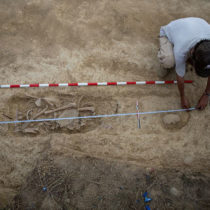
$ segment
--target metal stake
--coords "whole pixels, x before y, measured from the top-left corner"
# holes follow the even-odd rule
[[[136,104],[137,114],[138,112],[137,116],[138,126],[139,129],[141,129],[140,117],[139,110],[139,104],[137,100]]]

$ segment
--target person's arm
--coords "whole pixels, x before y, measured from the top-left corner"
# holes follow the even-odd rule
[[[210,94],[210,77],[209,75],[207,85],[205,91],[201,97],[198,103],[196,108],[202,110],[208,105],[208,102],[209,98],[208,94]]]
[[[180,95],[181,100],[181,104],[182,108],[188,109],[189,107],[190,109],[190,104],[188,100],[185,95],[184,88],[184,77],[180,77],[177,73],[177,83]]]
[[[179,47],[178,49],[175,45],[174,47],[174,54],[176,65],[176,69],[177,81],[178,89],[180,94],[181,104],[182,108],[186,109],[190,108],[190,104],[188,100],[185,95],[184,86],[184,77],[186,69],[186,65],[185,54],[187,53],[181,53]]]

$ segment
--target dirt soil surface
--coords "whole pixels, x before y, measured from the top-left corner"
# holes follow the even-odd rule
[[[146,190],[153,199],[150,205],[151,209],[203,209],[210,209],[210,121],[209,106],[203,112],[194,111],[186,113],[146,115],[141,118],[141,129],[137,128],[136,116],[99,119],[7,125],[0,125],[0,209],[146,209],[142,195]],[[158,36],[160,27],[175,19],[189,16],[201,17],[210,22],[210,0],[149,0],[59,0],[0,0],[0,84],[57,83],[82,82],[130,81],[159,80],[156,73],[159,66],[157,57],[158,45]],[[136,112],[136,103],[138,99],[141,112],[180,108],[179,94],[176,85],[149,86],[88,87],[9,89],[1,89],[0,112],[0,121],[64,117]],[[198,78],[194,72],[188,71],[185,79],[192,79],[195,83],[186,85],[186,93],[192,105],[196,104],[206,85],[206,79]],[[165,79],[174,80],[176,74],[173,70]]]

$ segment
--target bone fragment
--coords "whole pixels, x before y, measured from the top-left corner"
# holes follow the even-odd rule
[[[38,113],[33,117],[30,119],[30,120],[34,120],[40,116],[45,113],[45,112],[48,108],[48,106],[46,106],[46,108],[42,110],[42,111]],[[24,126],[23,124],[21,130],[24,131],[29,125],[29,123],[25,123]],[[30,109],[27,113],[27,121],[28,119],[29,121],[28,117],[29,119],[28,115],[31,110]]]
[[[30,134],[36,134],[40,131],[36,128],[27,128],[22,131],[22,132]]]
[[[30,121],[29,115],[32,110],[33,109],[29,110],[28,109],[26,116],[28,121],[29,119]]]
[[[42,98],[48,105],[53,107],[55,105],[51,102],[50,101],[48,98]]]
[[[6,117],[7,117],[7,118],[12,120],[13,118],[8,115],[3,113],[2,115]]]
[[[46,108],[41,111],[34,116],[33,119],[33,120],[37,118],[43,114],[45,113],[48,108],[48,106],[46,106]]]
[[[78,103],[78,108],[80,108],[81,102],[83,100],[84,96],[83,95],[79,98]]]
[[[25,96],[29,98],[37,99],[39,98],[31,95],[26,94]]]
[[[42,99],[40,98],[36,100],[35,103],[35,104],[37,107],[41,107],[42,103]]]
[[[46,110],[44,114],[49,114],[59,111],[64,110],[70,108],[76,108],[76,104],[75,103],[71,103],[67,105],[53,110],[47,111]]]
[[[79,108],[78,111],[83,112],[88,111],[94,113],[95,112],[95,108],[93,107],[82,107],[84,108]]]

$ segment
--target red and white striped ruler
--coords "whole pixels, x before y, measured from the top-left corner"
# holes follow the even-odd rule
[[[137,85],[154,84],[175,84],[178,82],[174,80],[171,81],[143,81],[125,82],[107,82],[89,83],[62,83],[44,84],[20,84],[4,85],[0,85],[0,88],[22,88],[39,87],[61,87],[78,86],[115,86],[132,85]],[[190,80],[185,80],[185,83],[191,83],[194,81]]]

